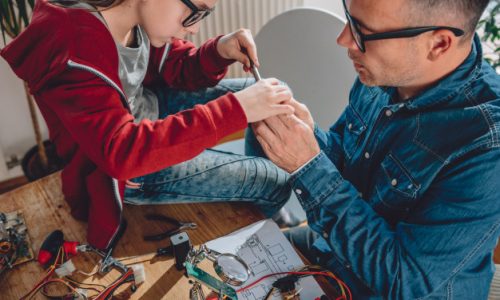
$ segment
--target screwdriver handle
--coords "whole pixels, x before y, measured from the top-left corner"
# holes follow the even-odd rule
[[[251,68],[250,69],[256,81],[260,81],[262,79],[260,74],[257,68],[251,58],[249,56],[250,64]]]

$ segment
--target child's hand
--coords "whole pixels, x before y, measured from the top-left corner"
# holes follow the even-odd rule
[[[217,44],[217,49],[219,53],[223,58],[236,60],[243,64],[246,72],[251,67],[249,57],[250,57],[256,66],[259,67],[259,63],[257,55],[257,51],[255,43],[250,30],[246,29],[239,29],[239,30],[224,36],[220,38]]]
[[[284,114],[294,114],[294,108],[288,103],[292,98],[292,93],[288,87],[280,84],[280,81],[274,78],[259,80],[257,83],[249,87],[234,94],[239,101],[246,115],[248,123],[251,123],[259,121],[275,115]]]

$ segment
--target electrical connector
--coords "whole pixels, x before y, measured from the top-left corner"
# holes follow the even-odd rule
[[[88,293],[86,289],[84,289],[76,288],[77,295],[76,296],[78,297],[74,299],[76,300],[86,300],[88,295]]]
[[[134,277],[136,285],[137,284],[139,284],[145,281],[146,279],[145,269],[143,264],[135,264],[130,266],[134,272]]]
[[[71,260],[67,260],[64,264],[60,265],[60,267],[55,270],[55,273],[61,278],[72,274],[76,269],[74,265]]]
[[[296,282],[298,281],[299,277],[296,275],[290,275],[280,278],[273,283],[273,287],[277,288],[278,289],[283,293],[285,293],[293,291],[296,289]]]

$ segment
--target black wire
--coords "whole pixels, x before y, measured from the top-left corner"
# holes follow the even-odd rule
[[[45,283],[44,283],[40,290],[40,293],[48,299],[53,300],[64,300],[71,296],[75,296],[75,292],[72,290],[67,286],[60,282],[47,282]],[[47,286],[51,284],[60,284],[66,287],[69,291],[68,293],[59,295],[50,295],[46,290]],[[80,293],[76,293],[77,294],[83,296],[85,300],[88,298],[84,295]],[[33,297],[34,295],[30,296]]]

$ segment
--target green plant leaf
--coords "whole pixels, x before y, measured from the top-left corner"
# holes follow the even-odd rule
[[[20,19],[21,20],[23,21],[23,26],[24,28],[28,26],[29,22],[29,20],[26,2],[25,0],[16,0],[18,11]]]
[[[0,9],[0,30],[2,34],[3,42],[4,45],[6,45],[6,43],[7,45],[5,32],[6,30],[3,23],[3,10]]]
[[[0,30],[5,44],[6,39],[6,35],[14,38],[29,24],[31,12],[35,4],[35,0],[0,0]]]
[[[9,0],[0,0],[1,7],[0,8],[2,11],[3,12],[2,17],[2,23],[6,24],[10,24],[11,22],[11,18],[9,4]]]
[[[486,15],[478,24],[478,28],[483,30],[483,34],[481,38],[482,41],[491,45],[494,50],[493,58],[489,57],[484,59],[494,68],[497,69],[500,64],[500,46],[498,43],[500,40],[500,25],[497,21],[500,10],[500,3],[496,3],[494,7],[492,7]]]
[[[14,32],[15,36],[18,36],[20,33],[21,32],[20,19],[19,13],[16,13],[16,5],[14,1],[13,0],[9,0],[10,6],[13,22]]]

